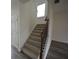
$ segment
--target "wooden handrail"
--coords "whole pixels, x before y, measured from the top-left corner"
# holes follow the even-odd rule
[[[44,29],[43,30],[41,37],[41,46],[40,55],[40,59],[43,59],[43,52],[45,45],[46,40],[48,33],[48,26],[49,20],[46,16],[45,21],[46,21],[46,25]]]

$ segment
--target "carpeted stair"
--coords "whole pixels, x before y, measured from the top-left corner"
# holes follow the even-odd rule
[[[28,39],[25,43],[22,49],[22,52],[27,55],[33,59],[38,59],[40,54],[41,42],[41,33],[42,33],[44,28],[45,28],[46,25],[44,24],[37,24],[33,31],[32,32]]]

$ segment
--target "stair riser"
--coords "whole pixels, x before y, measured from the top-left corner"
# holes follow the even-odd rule
[[[24,46],[30,49],[36,53],[39,54],[40,52],[40,48],[38,48],[29,44],[27,44]]]
[[[41,42],[41,39],[37,39],[31,38],[29,39],[34,40],[38,42]]]
[[[41,40],[41,38],[39,36],[35,37],[37,36],[31,36],[30,38]]]
[[[26,42],[28,43],[35,46],[39,48],[41,47],[41,43],[40,42],[29,40],[31,41]]]
[[[29,52],[28,50],[24,49],[23,48],[23,53],[27,55],[33,59],[37,59],[38,57],[38,55],[34,55],[34,54]]]

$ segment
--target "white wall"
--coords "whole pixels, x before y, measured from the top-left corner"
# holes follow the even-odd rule
[[[68,21],[67,17],[68,19],[67,14],[67,0],[63,1],[64,0],[60,0],[61,2],[60,3],[56,5],[54,4],[54,0],[48,0],[48,16],[50,21],[49,22],[49,29],[47,41],[46,44],[47,42],[45,49],[44,59],[46,59],[47,54],[52,40],[54,40],[67,43],[68,42],[67,39],[67,19]],[[63,6],[63,4],[64,4],[64,5]]]
[[[48,16],[49,20],[49,24],[48,28],[49,26],[48,31],[48,37],[47,38],[45,50],[44,59],[46,59],[46,57],[48,53],[52,39],[53,39],[53,22],[54,18],[53,15],[53,11],[52,7],[53,9],[51,1],[48,1]]]
[[[54,18],[54,40],[66,43],[68,43],[68,1],[66,0],[60,0],[60,3],[57,4],[53,4]]]
[[[19,7],[19,3],[20,5],[19,0],[11,0],[11,45],[15,46],[18,50],[19,46],[19,36],[20,32],[19,27],[20,29],[19,24],[20,16]]]
[[[12,19],[11,24],[11,42],[13,43],[10,43],[20,51],[23,45],[26,41],[33,29],[36,24],[35,25],[36,22],[35,21],[36,17],[35,12],[36,12],[35,7],[35,2],[32,1],[34,0],[25,1],[27,2],[22,2],[18,0],[12,0],[12,4],[11,11],[12,15],[11,13],[11,21]]]
[[[20,26],[21,32],[21,34],[20,39],[21,37],[20,41],[19,45],[21,49],[23,45],[29,37],[29,36],[31,33],[35,25],[35,13],[33,12],[35,12],[34,8],[34,4],[33,0],[31,0],[25,3],[21,3],[20,6],[20,17],[21,21],[20,19],[20,24],[21,28]]]
[[[68,16],[67,12],[60,12],[62,13],[55,14],[54,27],[54,39],[57,41],[68,43]]]

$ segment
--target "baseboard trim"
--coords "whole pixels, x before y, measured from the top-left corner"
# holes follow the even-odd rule
[[[18,51],[19,52],[21,52],[21,49],[19,48],[14,47],[16,46],[11,45],[11,49],[12,48]]]
[[[65,42],[56,40],[52,40],[52,41],[56,41],[61,43],[68,44],[68,42]]]

